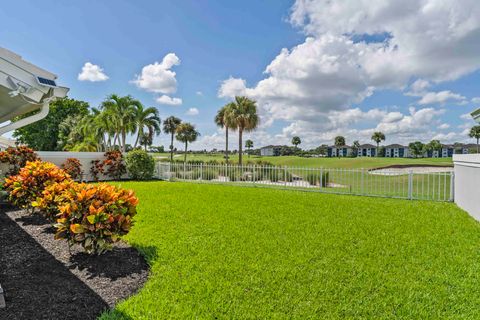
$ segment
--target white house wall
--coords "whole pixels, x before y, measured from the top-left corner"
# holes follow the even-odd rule
[[[454,181],[454,196],[455,202],[458,206],[466,211],[477,220],[480,220],[480,190],[479,186],[480,176],[480,154],[468,154],[464,155],[456,154],[453,156],[455,180]]]

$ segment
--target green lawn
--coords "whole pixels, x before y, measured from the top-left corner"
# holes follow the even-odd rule
[[[480,317],[480,225],[452,203],[429,202],[320,194],[268,189],[186,183],[150,182],[127,182],[120,185],[135,190],[140,199],[136,224],[126,239],[145,254],[152,267],[152,277],[138,294],[119,304],[113,312],[103,315],[102,319],[215,319],[268,319],[272,318],[363,319],[476,319]]]
[[[375,168],[398,164],[418,164],[445,165],[449,166],[453,165],[451,158],[422,158],[418,159],[408,158],[377,158],[373,157],[343,158],[307,158],[295,156],[262,157],[258,156],[245,156],[244,159],[255,161],[259,160],[268,161],[279,166],[297,166],[313,168],[318,168],[322,167],[327,168]],[[223,161],[223,155],[219,154],[209,155],[188,154],[187,160],[202,160],[206,161],[211,160]],[[183,160],[183,155],[177,155],[174,159]],[[238,156],[232,156],[230,160],[238,161]],[[162,157],[168,157],[168,154],[158,154]]]

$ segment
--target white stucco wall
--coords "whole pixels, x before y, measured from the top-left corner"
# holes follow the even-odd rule
[[[476,219],[480,221],[480,154],[454,154],[453,156],[455,177],[454,190],[454,195],[455,203],[460,207],[465,210]]]
[[[41,151],[37,151],[38,156],[44,161],[51,162],[60,167],[65,162],[67,158],[75,158],[79,160],[82,165],[82,170],[84,175],[83,178],[88,181],[93,180],[90,173],[91,163],[92,160],[104,160],[104,152],[59,152]],[[9,168],[4,164],[0,164],[0,171],[4,174]],[[100,180],[108,180],[108,178],[104,176],[100,176]]]

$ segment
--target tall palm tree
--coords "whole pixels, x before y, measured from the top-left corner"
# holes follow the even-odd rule
[[[174,148],[173,144],[174,140],[174,136],[176,132],[177,128],[182,122],[182,120],[176,117],[172,116],[166,118],[163,123],[163,129],[164,133],[171,134],[170,155],[170,161],[173,162],[173,152]]]
[[[182,123],[178,125],[176,132],[176,139],[179,141],[184,143],[185,145],[184,162],[186,163],[188,147],[188,143],[191,143],[197,140],[198,136],[200,136],[200,132],[196,131],[195,126],[189,123]]]
[[[374,132],[371,138],[375,143],[376,141],[377,146],[376,151],[376,155],[378,158],[379,154],[379,145],[381,141],[385,141],[385,135],[381,132]]]
[[[145,134],[153,139],[153,135],[159,135],[161,131],[161,120],[159,116],[157,108],[151,107],[145,108],[140,104],[135,111],[135,119],[137,130],[137,136],[136,140],[134,144],[134,149]]]
[[[252,140],[248,139],[247,141],[246,139],[245,146],[247,148],[248,152],[248,157],[250,157],[250,153],[251,147],[252,149],[254,145]]]
[[[218,111],[214,119],[214,123],[221,128],[225,128],[226,141],[225,150],[225,155],[226,163],[228,164],[229,157],[228,156],[228,146],[229,128],[234,130],[238,127],[233,116],[233,110],[234,106],[233,103],[229,103],[218,110]]]
[[[238,130],[239,138],[239,164],[242,165],[242,141],[244,132],[249,132],[254,130],[258,127],[259,123],[259,117],[257,111],[256,101],[255,101],[243,96],[236,96],[234,101],[232,105],[232,115],[233,119],[236,124]]]
[[[112,93],[102,104],[102,110],[105,110],[115,125],[116,129],[116,136],[114,142],[118,137],[119,144],[123,153],[126,151],[126,137],[128,133],[133,133],[136,131],[135,114],[135,110],[142,106],[140,102],[129,95],[122,97]]]
[[[476,139],[477,149],[477,153],[479,153],[479,149],[480,131],[480,125],[475,125],[477,126],[472,127],[469,133],[469,136]]]

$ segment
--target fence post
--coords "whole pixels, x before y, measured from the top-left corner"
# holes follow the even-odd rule
[[[204,162],[200,163],[200,181],[203,181],[203,163]]]
[[[454,194],[455,179],[455,175],[453,171],[451,171],[450,174],[450,197],[449,201],[454,201]]]
[[[284,185],[286,188],[287,184],[287,168],[288,167],[284,166]]]
[[[323,188],[324,179],[323,174],[323,167],[321,167],[320,170],[320,190],[324,189]],[[326,180],[325,181],[326,183]]]
[[[183,171],[183,177],[182,177],[185,182],[186,178],[186,162],[184,162]]]
[[[411,169],[408,174],[408,199],[411,200],[413,199],[413,172]]]
[[[363,195],[364,193],[364,168],[359,169],[361,170],[361,187],[360,194]]]
[[[252,174],[253,178],[253,182],[255,185],[256,177],[256,165],[253,165],[253,172]]]

